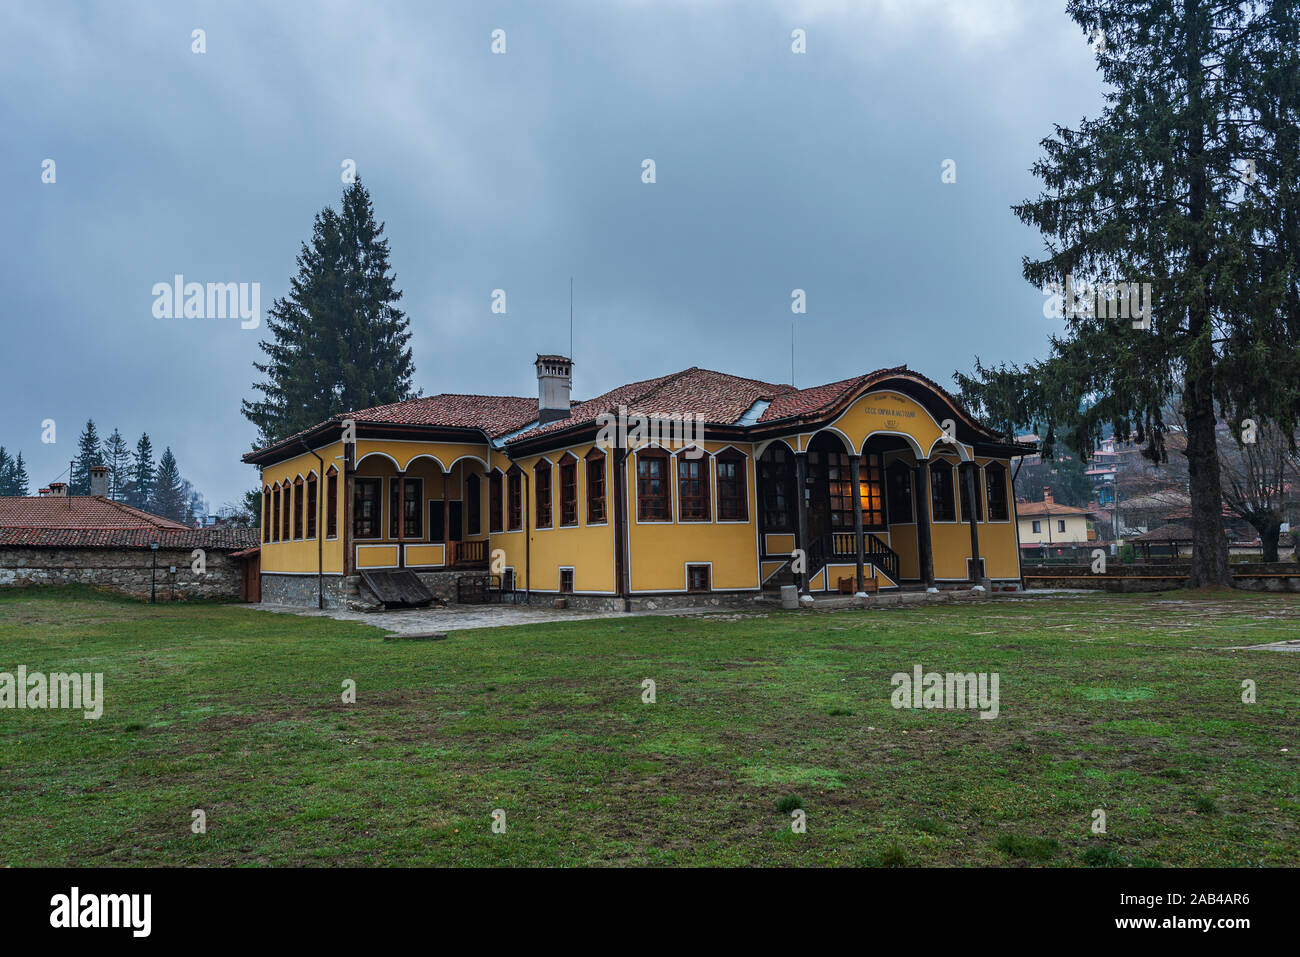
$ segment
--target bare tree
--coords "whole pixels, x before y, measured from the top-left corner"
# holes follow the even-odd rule
[[[1300,458],[1297,454],[1296,436],[1287,434],[1274,425],[1267,423],[1244,429],[1238,434],[1221,434],[1218,445],[1224,504],[1231,512],[1250,524],[1260,534],[1264,562],[1277,562],[1281,526],[1294,516],[1300,482]]]

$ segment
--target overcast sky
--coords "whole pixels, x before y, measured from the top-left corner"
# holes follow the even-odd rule
[[[535,396],[534,354],[569,350],[569,276],[576,283],[575,397],[694,365],[772,381],[791,380],[791,290],[806,290],[807,314],[796,318],[795,384],[803,387],[904,363],[945,384],[974,359],[1020,361],[1042,354],[1061,320],[1043,318],[1043,296],[1021,279],[1020,258],[1040,252],[1043,241],[1008,209],[1039,189],[1028,171],[1051,127],[1100,112],[1102,88],[1087,39],[1064,14],[1064,0],[798,0],[738,3],[677,0],[497,3],[66,3],[7,4],[0,39],[0,144],[4,346],[0,353],[0,445],[24,452],[34,490],[65,472],[86,417],[134,442],[147,429],[159,454],[167,444],[214,510],[256,484],[256,471],[238,461],[256,434],[240,413],[266,326],[243,330],[238,319],[155,319],[153,285],[183,273],[186,281],[260,283],[262,311],[284,293],[317,210],[340,202],[342,162],[353,159],[386,230],[412,334],[420,390]],[[41,420],[56,420],[57,443],[41,444]],[[506,290],[507,315],[491,313],[492,290]],[[806,55],[791,52],[793,29],[806,30]],[[657,183],[642,183],[642,160],[655,160]],[[505,30],[506,54],[492,54],[492,32]],[[194,29],[205,30],[206,53],[192,53]],[[956,161],[956,183],[941,181],[946,159]],[[44,160],[54,159],[56,182],[42,183]]]

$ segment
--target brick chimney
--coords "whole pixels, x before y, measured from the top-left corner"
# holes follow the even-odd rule
[[[573,364],[568,357],[553,355],[538,355],[535,362],[537,372],[539,395],[539,426],[570,417],[571,368]]]
[[[109,467],[100,465],[98,466],[92,466],[90,470],[90,494],[94,496],[108,497],[108,487]]]
[[[67,487],[66,483],[60,482],[51,482],[49,488],[49,495],[52,497],[66,497],[67,493]]]
[[[1043,500],[1045,504],[1053,504],[1054,502],[1053,494],[1050,486],[1044,486],[1043,491]]]

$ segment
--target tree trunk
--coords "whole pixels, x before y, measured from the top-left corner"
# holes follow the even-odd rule
[[[1278,561],[1279,541],[1281,529],[1281,524],[1275,520],[1270,520],[1265,529],[1260,531],[1263,556],[1263,561],[1267,563]]]
[[[1232,583],[1228,568],[1226,532],[1223,519],[1219,464],[1213,407],[1207,390],[1196,390],[1190,369],[1184,395],[1188,465],[1192,519],[1193,551],[1187,587],[1196,588],[1216,586],[1231,587]]]

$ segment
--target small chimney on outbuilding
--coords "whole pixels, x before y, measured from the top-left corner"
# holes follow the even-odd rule
[[[539,396],[539,411],[538,418],[539,426],[570,417],[570,401],[572,361],[567,357],[556,355],[538,355],[535,362],[537,372]]]
[[[108,497],[108,479],[110,470],[107,466],[99,465],[97,466],[92,466],[90,470],[90,494],[94,496]]]
[[[67,491],[67,487],[66,483],[60,482],[51,482],[49,488],[49,495],[53,497],[66,497]]]
[[[1053,504],[1054,502],[1053,494],[1050,486],[1044,486],[1043,490],[1044,494],[1043,500],[1045,504]]]

